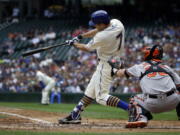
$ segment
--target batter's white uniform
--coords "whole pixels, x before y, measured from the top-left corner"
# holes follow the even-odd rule
[[[167,97],[167,93],[171,91],[176,90],[176,84],[180,84],[180,78],[171,68],[166,65],[163,65],[162,67],[171,74],[174,80],[173,82],[172,78],[169,75],[161,73],[162,72],[156,72],[145,75],[140,81],[140,86],[142,90],[143,94],[136,95],[134,98],[136,102],[137,102],[146,109],[150,111],[150,112],[157,113],[168,111],[176,108],[177,105],[180,101],[180,95],[178,95],[176,91],[172,94],[168,96]],[[127,69],[127,72],[136,77],[140,77],[146,70],[144,70],[151,66],[149,63],[144,62],[138,65],[135,65]],[[153,95],[153,97],[149,96],[152,95]],[[154,96],[155,94],[155,98]]]
[[[48,76],[40,71],[37,71],[36,76],[38,80],[38,81],[42,81],[46,86],[45,87],[42,91],[42,96],[41,103],[44,104],[49,104],[49,93],[55,86],[55,80],[52,78]]]
[[[106,105],[106,102],[110,95],[109,96],[109,91],[110,83],[112,82],[111,71],[111,67],[108,63],[108,59],[109,61],[112,57],[119,56],[122,54],[124,46],[124,36],[125,32],[123,24],[118,20],[116,19],[112,19],[110,22],[110,26],[105,29],[104,30],[97,33],[94,37],[87,45],[88,48],[92,50],[96,50],[97,52],[98,57],[99,61],[97,68],[92,77],[89,83],[85,92],[85,95],[93,99],[97,98],[96,99],[97,103],[99,103],[103,105]]]

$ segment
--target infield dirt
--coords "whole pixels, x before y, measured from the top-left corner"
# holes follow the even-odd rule
[[[180,132],[180,122],[178,121],[150,121],[147,127],[145,128],[131,129],[127,129],[124,127],[126,122],[125,120],[103,119],[98,119],[82,118],[82,124],[78,125],[61,125],[57,124],[57,119],[62,118],[67,115],[51,112],[35,111],[29,110],[4,107],[0,107],[0,129],[9,130],[24,130],[39,131],[58,132],[56,131],[65,132],[96,132],[101,133],[99,132],[106,133],[129,132]]]

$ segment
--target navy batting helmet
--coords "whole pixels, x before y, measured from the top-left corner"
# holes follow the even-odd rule
[[[104,24],[109,24],[110,22],[110,18],[107,12],[103,10],[99,10],[94,12],[91,14],[91,19],[89,23],[92,27],[92,25],[101,24],[101,23]]]

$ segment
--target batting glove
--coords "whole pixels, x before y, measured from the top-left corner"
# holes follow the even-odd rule
[[[66,44],[71,46],[74,45],[74,41],[72,40],[66,40],[65,42]]]
[[[80,36],[77,36],[72,39],[74,42],[78,42],[83,38],[82,35],[78,35]]]
[[[68,40],[64,41],[68,44],[66,45],[74,45],[74,43],[78,42],[83,38],[82,35],[80,35],[75,37],[71,40]]]

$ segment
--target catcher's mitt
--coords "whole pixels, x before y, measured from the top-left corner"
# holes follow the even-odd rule
[[[112,68],[111,73],[112,78],[116,73],[118,70],[119,69],[123,69],[124,67],[124,62],[119,58],[113,58],[108,61],[108,62]]]

